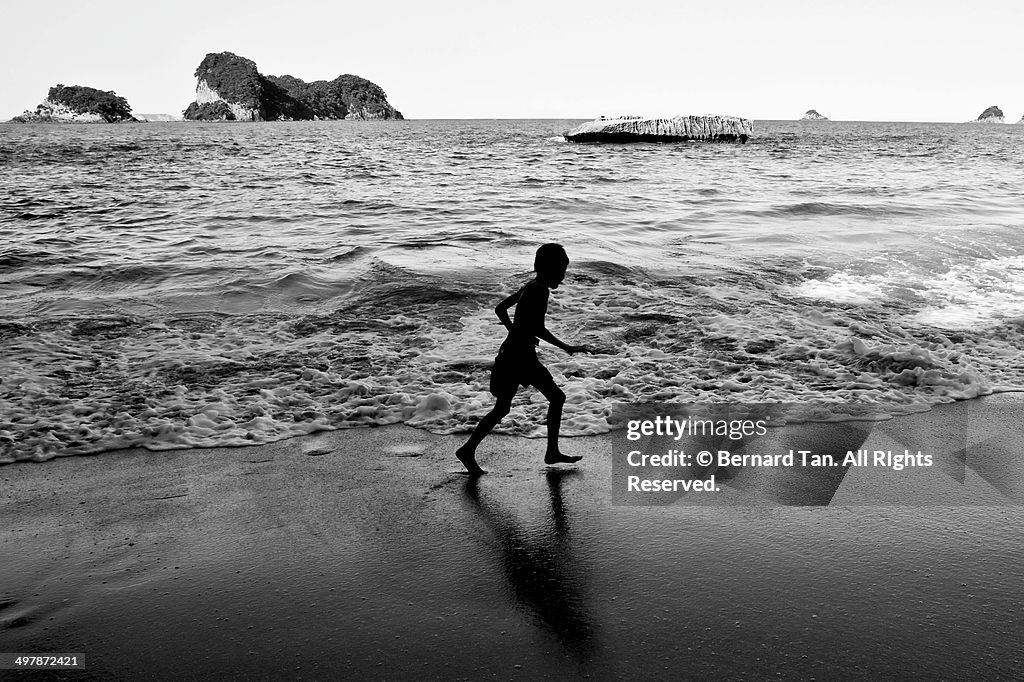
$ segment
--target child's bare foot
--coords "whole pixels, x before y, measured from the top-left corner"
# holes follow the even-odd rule
[[[549,452],[545,455],[545,464],[570,463],[574,463],[581,460],[583,456],[568,456],[563,454],[559,451]]]
[[[478,464],[475,459],[475,451],[468,449],[468,446],[465,445],[456,451],[456,456],[464,465],[470,475],[482,475],[487,473]]]

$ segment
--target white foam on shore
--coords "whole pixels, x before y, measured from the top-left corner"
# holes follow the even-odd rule
[[[816,279],[807,280],[791,289],[795,295],[841,303],[865,304],[881,300],[885,297],[884,284],[879,278],[867,278],[843,272],[837,272],[822,280]]]
[[[915,299],[924,303],[907,317],[911,323],[950,329],[968,329],[1001,323],[1024,314],[1024,255],[973,260],[956,265],[937,273],[921,268],[908,267],[904,262],[880,269],[878,262],[870,270],[857,272],[843,271],[836,272],[823,279],[810,279],[792,287],[791,292],[798,296],[837,303],[867,304],[900,299]]]
[[[1024,256],[987,260],[956,266],[924,284],[933,296],[933,303],[913,316],[916,322],[955,329],[966,329],[1014,318],[1024,315]]]

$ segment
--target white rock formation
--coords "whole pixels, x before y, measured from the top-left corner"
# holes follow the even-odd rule
[[[693,140],[706,141],[734,141],[745,142],[753,133],[752,121],[732,116],[700,116],[679,116],[667,118],[622,117],[609,119],[601,118],[583,124],[563,134],[566,140],[577,142],[683,141]]]
[[[807,111],[804,115],[801,120],[809,120],[824,121],[828,121],[829,119],[813,109]]]
[[[134,114],[135,118],[140,121],[153,122],[166,122],[179,121],[183,120],[182,117],[170,114],[153,114],[141,113],[139,114]]]
[[[103,123],[107,121],[99,114],[78,112],[73,110],[65,105],[53,102],[52,100],[46,99],[39,105],[35,111],[26,111],[16,119],[27,121],[40,121],[82,123]]]
[[[245,107],[240,104],[226,101],[214,89],[210,87],[205,79],[197,78],[196,93],[195,102],[200,105],[207,103],[215,103],[221,101],[225,103],[238,121],[258,121],[262,120],[260,115],[258,109]]]

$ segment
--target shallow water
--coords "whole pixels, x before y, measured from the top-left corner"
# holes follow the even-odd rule
[[[487,369],[504,333],[491,308],[530,276],[533,250],[543,241],[561,241],[573,259],[566,283],[552,294],[548,326],[564,340],[591,343],[605,353],[570,357],[546,347],[541,355],[569,396],[563,433],[602,433],[616,401],[807,401],[877,405],[878,415],[920,411],[931,404],[1024,387],[1024,200],[1023,126],[934,124],[759,122],[748,145],[569,145],[559,136],[573,121],[498,121],[316,122],[233,125],[172,123],[125,126],[0,126],[0,461],[38,459],[139,445],[153,449],[255,443],[329,428],[401,422],[442,432],[469,429],[488,408]],[[523,391],[499,431],[540,436],[546,405],[535,391]]]

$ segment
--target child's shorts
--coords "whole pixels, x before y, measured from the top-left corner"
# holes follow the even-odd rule
[[[492,395],[499,397],[515,394],[520,385],[525,386],[536,385],[546,378],[550,380],[550,374],[540,362],[532,348],[525,352],[516,352],[502,347],[495,359],[491,374],[489,387]]]

